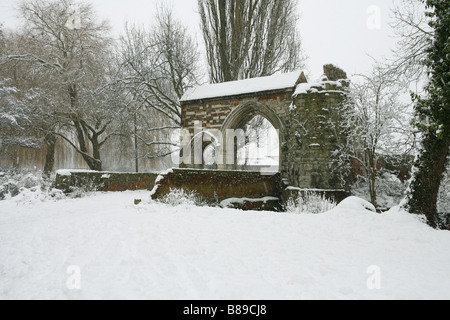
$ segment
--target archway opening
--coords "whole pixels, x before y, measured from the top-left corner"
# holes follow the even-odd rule
[[[285,168],[285,155],[282,153],[285,147],[286,135],[286,127],[280,116],[270,107],[263,103],[252,101],[237,106],[226,118],[221,128],[221,134],[225,137],[222,149],[225,155],[224,159],[226,164],[222,167],[229,170],[243,169],[252,171],[257,170],[263,173],[271,174],[279,172],[283,173]],[[265,130],[255,130],[259,123]],[[248,133],[253,130],[253,134]],[[244,156],[247,152],[248,156]]]
[[[218,157],[216,148],[214,144],[210,142],[210,144],[206,146],[203,150],[203,168],[209,170],[214,170],[218,168]]]
[[[242,126],[240,133],[243,137],[237,137],[236,141],[237,145],[237,170],[254,171],[279,172],[280,164],[280,140],[279,133],[269,120],[261,115],[257,115],[252,117],[249,121]]]

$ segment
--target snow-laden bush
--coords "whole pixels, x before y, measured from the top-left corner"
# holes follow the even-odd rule
[[[18,174],[14,171],[10,171],[12,170],[6,171],[0,170],[0,201],[3,200],[13,197],[17,196],[19,193],[19,189],[18,182],[17,180],[12,178],[14,176]]]
[[[19,173],[16,172],[18,171],[12,170],[4,170],[0,169],[0,185],[3,185],[7,183],[11,180],[13,180],[12,178]]]
[[[19,194],[19,188],[15,182],[8,179],[2,179],[6,177],[3,175],[1,180],[0,181],[0,201],[9,198],[14,197]]]
[[[391,173],[385,171],[376,179],[377,205],[381,208],[391,208],[399,205],[404,198],[407,187],[407,183],[402,183],[398,177]],[[353,185],[351,189],[352,195],[366,200],[370,202],[370,196],[368,190],[368,181],[365,177],[358,176],[357,181]]]
[[[9,170],[7,171],[2,171],[0,174],[0,185],[10,183],[15,185],[19,188],[30,188],[40,186],[43,180],[42,175],[39,171],[25,171],[21,172],[13,170]]]
[[[20,172],[13,170],[8,170],[4,171],[0,170],[0,200],[12,199],[13,198],[20,202],[25,202],[44,201],[48,199],[57,200],[65,198],[61,191],[53,188],[54,176],[50,177],[43,177],[41,172],[37,171]]]
[[[352,210],[359,211],[366,211],[377,212],[376,208],[369,201],[353,196],[352,196],[345,199],[338,205],[337,204],[337,208],[342,209]]]
[[[7,170],[0,173],[0,200],[8,199],[17,196],[22,188],[31,188],[35,187],[40,186],[40,179],[38,179],[38,175],[30,172],[26,172],[22,173],[14,170]]]
[[[96,182],[91,179],[87,178],[83,179],[79,179],[79,180],[76,184],[76,186],[71,186],[68,195],[69,198],[77,199],[81,198],[86,197],[97,191],[104,186],[103,185],[103,184],[100,185]]]
[[[157,201],[172,206],[180,206],[184,205],[191,206],[204,206],[201,198],[197,196],[195,192],[190,191],[190,192],[186,191],[183,189],[170,189],[170,193],[169,193]]]
[[[46,190],[39,187],[33,187],[28,189],[26,188],[21,188],[18,195],[14,199],[17,203],[28,204],[43,202],[50,200],[56,200],[54,201],[66,199],[66,197],[62,191],[57,189],[52,189]]]
[[[286,208],[288,213],[301,214],[306,213],[313,214],[317,214],[326,212],[331,210],[336,207],[336,203],[323,197],[323,196],[314,192],[303,192],[305,193],[300,193],[297,197],[289,199]]]

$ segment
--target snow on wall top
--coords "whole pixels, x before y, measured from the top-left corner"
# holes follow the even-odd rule
[[[324,80],[319,82],[313,83],[303,83],[298,85],[294,93],[294,97],[300,94],[306,94],[309,92],[318,92],[319,88],[321,90],[326,90],[327,86],[327,85],[332,86],[338,89],[343,87],[343,85],[341,81],[332,81]]]
[[[222,83],[214,84],[207,84],[194,88],[188,90],[180,100],[182,102],[200,100],[221,97],[225,97],[243,94],[285,89],[290,88],[294,88],[299,82],[307,82],[303,72],[299,71],[294,72],[281,74],[277,74],[270,76]]]

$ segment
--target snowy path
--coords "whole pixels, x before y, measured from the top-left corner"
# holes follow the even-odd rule
[[[296,215],[265,213],[244,213],[239,211],[207,208],[183,207],[174,208],[157,204],[143,204],[137,207],[133,206],[134,198],[147,198],[148,193],[136,192],[97,194],[86,199],[23,203],[14,199],[0,202],[0,299],[256,299],[450,299],[450,281],[448,274],[450,263],[450,232],[433,231],[409,215],[393,212],[383,216],[363,211],[338,209],[322,215]],[[367,285],[367,268],[373,265],[379,266],[381,271],[381,290],[368,290]],[[79,266],[81,271],[81,290],[70,291],[66,285],[68,279],[67,268],[73,265]]]

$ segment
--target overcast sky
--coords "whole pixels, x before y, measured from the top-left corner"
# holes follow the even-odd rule
[[[349,74],[368,72],[372,63],[370,56],[380,59],[390,56],[391,50],[395,45],[392,31],[388,24],[391,14],[392,0],[299,0],[299,9],[301,17],[299,27],[303,40],[303,48],[308,57],[308,70],[315,79],[322,74],[322,64],[331,63],[337,64]],[[99,17],[109,20],[117,36],[123,29],[125,21],[136,22],[140,24],[150,25],[154,13],[157,0],[91,0],[98,12]],[[200,33],[199,20],[197,9],[197,0],[170,0],[165,2],[172,4],[176,14],[190,29],[200,44],[202,40]],[[18,0],[0,0],[0,22],[10,29],[16,27],[19,23],[16,9]]]

